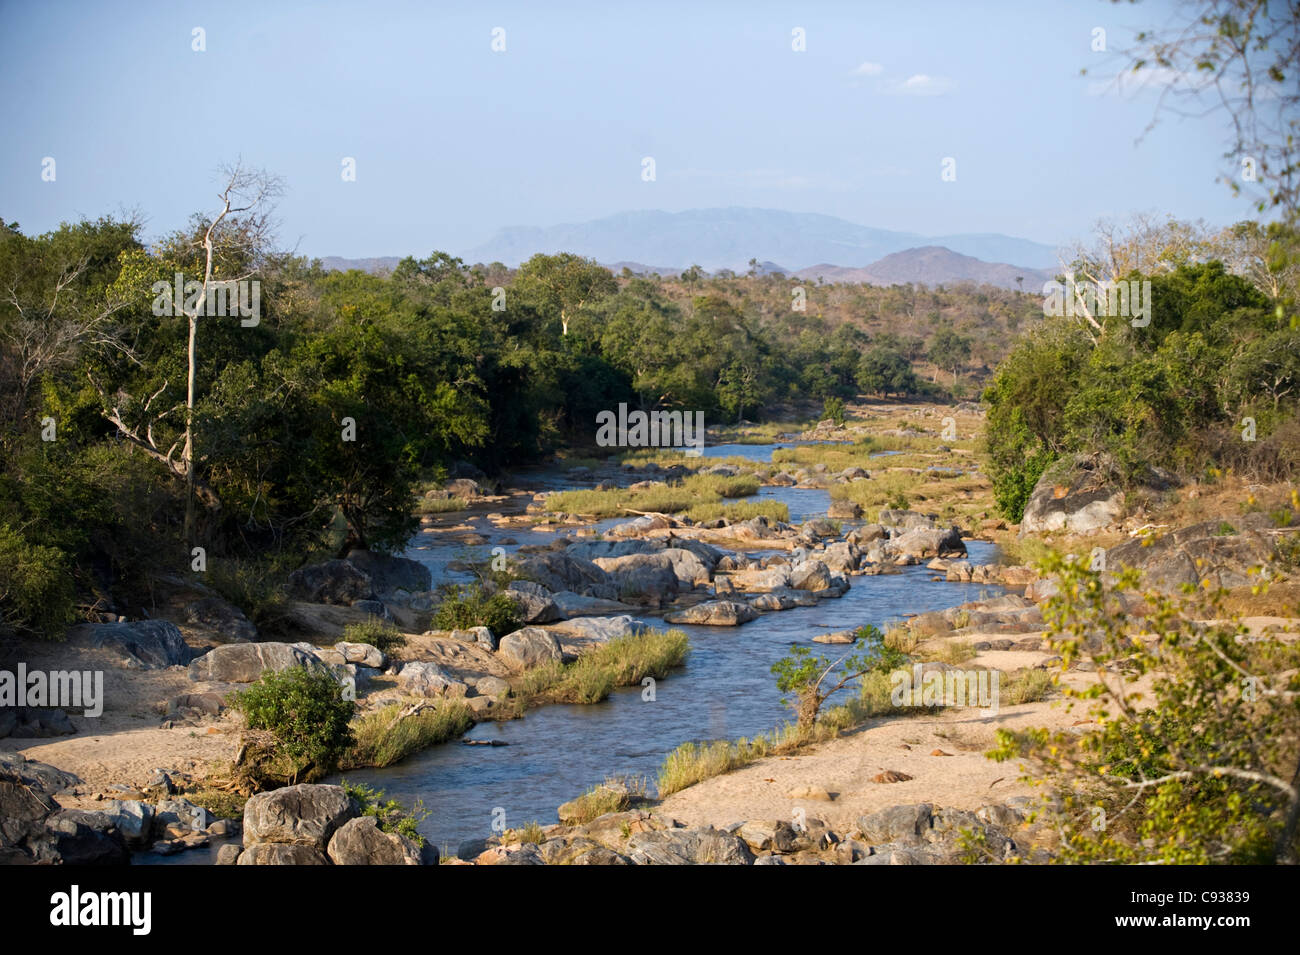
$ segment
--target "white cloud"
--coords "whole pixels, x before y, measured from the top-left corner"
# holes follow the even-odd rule
[[[852,71],[852,75],[859,76],[876,76],[881,74],[885,70],[882,64],[867,61],[860,64],[857,68]]]
[[[932,76],[925,74],[914,74],[905,80],[891,85],[890,92],[903,95],[936,96],[945,94],[954,88],[953,82],[945,77]]]
[[[1212,76],[1181,71],[1172,68],[1155,66],[1145,66],[1135,70],[1122,70],[1107,77],[1091,79],[1086,90],[1092,96],[1119,95],[1134,95],[1145,90],[1159,91],[1168,88],[1179,91],[1199,92],[1207,88],[1213,81]]]

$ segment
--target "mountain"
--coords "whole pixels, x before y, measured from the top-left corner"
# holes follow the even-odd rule
[[[604,262],[672,263],[664,267],[681,271],[694,263],[711,272],[724,267],[744,274],[750,259],[770,260],[798,270],[817,262],[872,262],[895,253],[926,246],[941,246],[958,254],[993,262],[1016,262],[1023,268],[1050,268],[1057,262],[1053,246],[999,234],[960,234],[937,237],[865,227],[833,216],[762,209],[731,207],[670,213],[657,211],[626,212],[587,222],[544,227],[513,227],[502,229],[487,242],[459,254],[467,263],[500,261],[513,267],[536,253],[571,252]]]
[[[1054,278],[1054,270],[1025,268],[998,262],[989,262],[942,247],[932,245],[910,249],[888,255],[864,267],[850,268],[826,264],[813,266],[796,272],[795,277],[813,280],[821,278],[828,282],[865,283],[880,286],[909,284],[944,285],[967,281],[1011,289],[1024,288],[1033,289]],[[1022,284],[1018,285],[1017,278],[1023,279]]]
[[[402,259],[398,256],[392,256],[352,259],[335,256],[326,256],[321,258],[322,267],[328,271],[346,271],[356,269],[377,274],[391,272]]]

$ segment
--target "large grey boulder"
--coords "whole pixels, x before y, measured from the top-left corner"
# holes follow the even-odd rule
[[[341,606],[351,606],[355,601],[371,598],[374,594],[373,582],[370,576],[348,560],[336,559],[317,564],[305,566],[290,574],[288,580],[289,597],[295,599]]]
[[[247,846],[237,856],[236,865],[326,865],[330,863],[322,851],[312,846],[296,844],[261,843]]]
[[[888,843],[919,843],[922,835],[930,829],[932,808],[930,803],[892,806],[859,818],[858,827],[864,841],[872,845]]]
[[[96,814],[105,818],[108,826],[119,833],[128,846],[141,847],[148,845],[152,839],[154,815],[155,811],[152,805],[141,800],[107,800],[97,805]]]
[[[540,627],[525,627],[503,637],[499,644],[498,655],[508,662],[523,669],[529,669],[551,662],[561,661],[564,656],[555,636]]]
[[[669,829],[635,833],[628,839],[626,851],[634,864],[645,865],[718,864],[748,865],[753,863],[753,855],[743,839],[730,833],[709,827],[694,829]]]
[[[449,675],[437,664],[430,662],[411,662],[404,665],[398,675],[398,685],[400,690],[408,695],[424,697],[464,697],[467,692],[467,685]]]
[[[372,816],[362,816],[348,821],[335,832],[329,843],[327,853],[331,861],[337,865],[422,865],[422,849],[409,839],[398,833],[386,833],[379,829],[376,819]]]
[[[653,603],[677,595],[679,582],[671,559],[662,552],[654,554],[632,554],[620,557],[595,558],[592,562],[610,575],[617,589],[619,598],[625,600],[647,600]]]
[[[158,669],[190,663],[196,652],[187,645],[181,632],[173,623],[161,619],[89,625],[89,636],[92,646],[109,649],[121,656],[126,667],[134,669]]]
[[[301,666],[329,673],[333,671],[313,653],[301,646],[275,642],[230,644],[216,647],[190,664],[188,674],[190,680],[197,682],[251,683],[257,681],[265,671],[277,672],[295,666]]]
[[[532,584],[528,590],[518,585],[532,583],[530,582],[513,581],[506,589],[505,595],[515,603],[519,610],[520,617],[525,624],[545,624],[561,619],[561,613],[552,597],[540,585]],[[543,591],[539,595],[536,591]]]
[[[967,551],[959,530],[955,527],[947,528],[917,528],[906,531],[886,543],[883,548],[887,555],[912,557],[917,559],[952,556],[965,556]]]
[[[80,782],[78,777],[36,760],[30,760],[15,752],[0,752],[0,864],[32,861],[30,841],[42,834],[47,816],[61,808],[54,795]]]
[[[1200,586],[1202,580],[1208,580],[1216,587],[1230,588],[1259,583],[1260,575],[1250,573],[1252,568],[1259,568],[1275,558],[1277,549],[1277,535],[1265,530],[1244,529],[1250,523],[1240,519],[1236,522],[1214,521],[1191,525],[1146,540],[1134,538],[1106,550],[1106,568],[1113,573],[1126,566],[1142,571],[1144,585],[1172,592],[1185,583]]]
[[[648,626],[627,614],[613,617],[583,617],[561,622],[548,628],[551,632],[598,642],[603,642],[624,637],[637,636],[649,630]]]
[[[534,580],[552,592],[569,591],[585,596],[614,600],[618,598],[618,589],[611,575],[591,561],[561,552],[551,552],[543,554],[531,555],[519,561],[517,568],[520,574]]]
[[[358,804],[338,785],[300,784],[254,795],[246,802],[243,820],[244,843],[247,848],[262,843],[306,846],[324,852],[334,834],[344,823],[360,814]]]
[[[1056,462],[1045,470],[1035,485],[1021,521],[1020,534],[1056,531],[1082,535],[1094,533],[1118,522],[1124,514],[1124,491],[1119,482],[1117,472],[1103,457],[1082,455]]]
[[[759,613],[747,604],[728,600],[713,600],[667,614],[664,618],[666,622],[676,624],[715,626],[736,626],[757,618]]]
[[[818,560],[806,560],[793,567],[790,572],[790,584],[793,589],[817,592],[829,589],[831,585],[831,574],[826,564]]]
[[[762,593],[790,588],[792,583],[790,566],[782,565],[761,569],[747,569],[730,574],[729,581],[733,589],[749,593]]]
[[[348,553],[346,561],[369,577],[375,593],[384,594],[400,589],[414,593],[431,590],[432,580],[430,569],[420,562],[402,557],[380,554],[365,550],[353,550]]]
[[[713,565],[709,563],[693,550],[680,547],[673,547],[662,550],[662,556],[667,559],[680,587],[690,589],[699,586],[707,586],[711,579],[711,569]]]
[[[130,853],[123,838],[108,821],[94,814],[80,810],[58,810],[46,819],[43,831],[29,840],[32,857],[39,864],[88,865],[123,865],[129,863]]]

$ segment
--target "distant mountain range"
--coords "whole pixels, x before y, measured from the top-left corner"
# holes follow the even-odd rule
[[[516,266],[536,253],[572,252],[606,264],[617,273],[625,266],[635,272],[679,273],[694,264],[712,273],[725,268],[744,275],[752,258],[761,261],[760,272],[780,272],[806,278],[885,285],[911,283],[932,285],[968,281],[1015,289],[1018,276],[1030,287],[1053,275],[1057,251],[1050,245],[998,234],[961,234],[933,237],[866,227],[827,215],[732,207],[671,213],[652,211],[626,212],[588,222],[543,228],[517,227],[502,229],[487,242],[457,254],[466,261]],[[393,268],[399,257],[348,260],[329,256],[321,260],[326,268],[361,268],[371,272]]]

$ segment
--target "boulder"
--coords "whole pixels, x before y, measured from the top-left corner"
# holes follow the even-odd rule
[[[790,588],[792,583],[790,567],[782,565],[761,569],[747,569],[730,574],[729,582],[734,589],[748,593],[761,593]]]
[[[664,619],[667,623],[712,626],[736,626],[757,618],[758,612],[747,604],[726,600],[712,600],[681,610],[667,614]]]
[[[632,554],[625,556],[593,559],[594,564],[609,573],[617,588],[619,598],[624,600],[633,599],[648,600],[654,604],[666,597],[676,596],[678,589],[678,578],[674,570],[672,561],[662,553],[649,554]]]
[[[79,810],[60,810],[53,813],[46,819],[43,831],[29,841],[32,857],[37,863],[71,865],[124,865],[130,862],[130,853],[122,836],[113,829],[110,821],[95,814]]]
[[[210,596],[189,603],[184,609],[184,619],[187,624],[218,632],[224,639],[236,642],[255,641],[258,637],[258,632],[255,626],[238,607],[218,597]]]
[[[498,654],[508,662],[517,667],[528,669],[551,662],[562,660],[563,655],[560,646],[552,634],[540,627],[525,627],[503,637],[500,642]]]
[[[367,550],[351,550],[345,560],[370,578],[374,593],[387,594],[399,589],[414,593],[431,590],[432,578],[430,570],[426,565],[408,558],[375,553]]]
[[[915,804],[889,807],[859,818],[858,828],[864,840],[869,844],[919,842],[922,833],[930,828],[932,808],[930,804]]]
[[[329,841],[327,853],[330,860],[337,865],[421,865],[421,848],[409,839],[398,833],[382,832],[374,816],[362,816],[348,821],[335,832]]]
[[[460,641],[477,644],[491,651],[496,651],[498,644],[497,639],[489,627],[483,626],[477,626],[472,628],[451,630],[451,638]]]
[[[314,653],[297,645],[274,642],[232,644],[218,646],[192,662],[189,667],[189,679],[196,682],[252,683],[258,680],[265,671],[277,672],[297,665],[326,672],[333,672]]]
[[[60,807],[54,795],[80,782],[76,776],[39,761],[30,760],[15,752],[0,752],[0,863],[32,860],[28,841],[42,833],[46,818]]]
[[[824,562],[817,560],[806,560],[796,565],[790,572],[790,585],[793,589],[816,592],[828,589],[831,585],[831,573]]]
[[[956,527],[942,528],[931,527],[908,530],[897,537],[890,539],[884,547],[884,553],[894,557],[907,557],[919,560],[932,557],[965,556],[967,551],[959,531]]]
[[[1118,522],[1124,514],[1124,491],[1119,481],[1118,471],[1102,456],[1079,455],[1056,462],[1044,471],[1032,491],[1020,525],[1020,535],[1050,531],[1060,531],[1080,535],[1095,533]]]
[[[552,597],[539,585],[531,585],[544,593],[539,594],[531,589],[523,589],[515,585],[529,582],[513,581],[505,592],[506,596],[514,602],[519,609],[520,619],[526,624],[545,624],[561,619],[561,613]]]
[[[95,814],[104,817],[106,824],[118,833],[128,846],[141,847],[148,845],[152,838],[155,811],[153,806],[141,800],[106,800],[98,805]]]
[[[398,673],[398,685],[400,690],[407,695],[430,698],[437,697],[465,697],[468,685],[448,675],[436,662],[407,662]]]
[[[323,852],[336,830],[349,820],[359,815],[359,805],[338,785],[300,784],[254,795],[246,803],[243,820],[244,843],[247,848],[262,843],[272,843],[310,847]],[[241,856],[241,864],[282,864],[245,862]]]
[[[351,606],[355,601],[371,598],[374,591],[371,577],[348,560],[336,559],[317,564],[305,566],[290,574],[288,580],[289,597],[295,599],[341,606]]]
[[[606,642],[613,639],[641,635],[651,628],[627,614],[614,617],[583,617],[561,622],[548,628],[550,632],[597,642]]]
[[[733,834],[709,827],[694,829],[670,829],[633,833],[627,841],[627,854],[634,864],[644,865],[719,864],[748,865],[753,863],[754,857],[744,840]]]
[[[261,843],[247,846],[237,856],[236,865],[328,865],[328,861],[323,852],[312,846],[297,844]]]
[[[332,648],[342,654],[344,662],[357,664],[376,669],[383,669],[386,665],[386,658],[383,652],[371,644],[340,641]]]
[[[680,587],[687,589],[691,589],[697,586],[707,586],[711,578],[711,566],[694,551],[678,547],[664,549],[662,556],[667,559]]]
[[[861,518],[862,514],[861,506],[852,501],[844,500],[834,500],[829,506],[827,512],[827,518],[831,520],[856,520]]]
[[[569,618],[587,615],[599,615],[616,614],[633,608],[619,601],[586,596],[567,591],[562,591],[554,594],[552,598],[562,618]]]
[[[519,572],[537,582],[552,592],[569,591],[585,596],[613,600],[619,598],[618,589],[611,575],[591,561],[561,552],[552,552],[544,554],[531,555],[518,562]]]
[[[89,636],[92,646],[110,649],[120,655],[129,669],[160,669],[172,666],[189,664],[196,652],[187,645],[181,632],[172,622],[160,620],[137,621],[89,625]]]
[[[1231,588],[1260,583],[1259,573],[1249,573],[1275,559],[1277,547],[1272,535],[1256,530],[1238,531],[1237,526],[1225,521],[1212,521],[1187,526],[1147,540],[1135,538],[1108,549],[1106,553],[1106,566],[1111,573],[1127,566],[1142,571],[1144,585],[1172,592],[1185,583],[1200,587],[1202,580],[1209,580],[1214,587]],[[1045,587],[1036,587],[1036,594],[1044,591]]]

